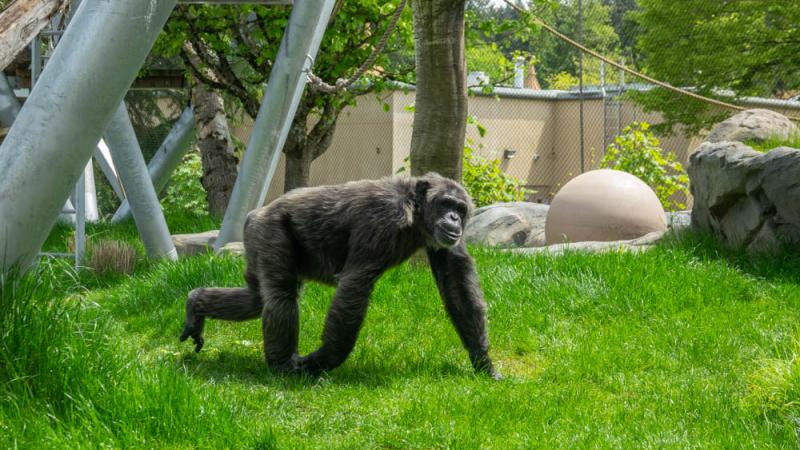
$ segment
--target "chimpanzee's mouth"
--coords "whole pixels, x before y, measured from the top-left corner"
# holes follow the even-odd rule
[[[461,237],[462,233],[458,232],[451,231],[445,230],[440,230],[440,239],[439,239],[442,244],[451,245],[455,244]]]

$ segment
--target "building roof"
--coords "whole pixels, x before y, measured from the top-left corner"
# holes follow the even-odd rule
[[[577,89],[563,90],[555,90],[551,89],[539,90],[502,86],[472,87],[469,89],[473,95],[488,96],[497,96],[503,98],[509,98],[543,100],[577,100],[581,99],[581,94]],[[635,90],[640,91],[647,91],[656,87],[654,85],[638,83],[622,85],[612,85],[604,87],[596,86],[584,86],[583,99],[598,99],[607,96],[615,96],[627,91]],[[747,105],[800,110],[800,101],[776,99],[759,97],[740,97],[738,101]],[[416,90],[416,85],[404,83],[397,83],[397,87],[404,90]],[[734,97],[734,92],[727,90],[719,90],[718,94],[724,97]]]

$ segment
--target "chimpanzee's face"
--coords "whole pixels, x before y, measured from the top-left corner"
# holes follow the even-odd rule
[[[427,175],[419,181],[418,191],[424,199],[424,219],[427,233],[437,247],[451,247],[457,244],[462,239],[470,210],[471,202],[469,197],[463,188],[454,181],[438,176]]]
[[[432,235],[438,245],[445,247],[450,247],[456,245],[462,237],[465,225],[467,220],[468,208],[467,202],[463,199],[453,195],[445,194],[434,198],[432,206],[433,217],[435,218]]]

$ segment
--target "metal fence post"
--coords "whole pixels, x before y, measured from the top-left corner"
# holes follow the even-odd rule
[[[149,176],[157,194],[161,192],[169,180],[172,173],[179,164],[184,154],[188,151],[195,136],[195,123],[193,113],[193,109],[190,107],[185,109],[148,164]],[[130,218],[130,205],[126,198],[112,217],[111,223],[116,223]]]
[[[579,93],[580,97],[579,104],[579,118],[580,140],[580,172],[585,173],[585,156],[584,117],[584,56],[582,51],[578,49],[579,55]],[[583,42],[583,0],[578,0],[578,25],[578,42],[582,44]]]
[[[119,175],[131,206],[131,210],[138,230],[148,255],[152,257],[166,257],[173,260],[177,259],[177,253],[173,243],[156,193],[148,173],[147,168],[125,105],[121,102],[106,131],[106,135],[111,151],[113,159],[118,166]]]
[[[94,151],[99,140],[172,10],[177,0],[116,0],[83,2],[65,33],[0,149],[0,246],[0,273],[16,265],[23,269],[27,269],[44,242],[67,198]],[[107,70],[112,60],[114,70]]]
[[[248,213],[262,204],[275,171],[281,152],[307,80],[305,69],[309,69],[318,50],[334,5],[335,0],[320,0],[295,2],[276,58],[254,127],[224,219],[219,236],[215,244],[217,250],[229,242],[242,240],[244,222]]]

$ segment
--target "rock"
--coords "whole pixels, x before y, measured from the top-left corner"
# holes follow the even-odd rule
[[[691,225],[691,211],[687,210],[685,211],[681,211],[667,212],[666,215],[667,226],[671,229],[676,230],[687,228]]]
[[[189,256],[207,252],[212,249],[215,242],[218,236],[219,232],[218,230],[213,230],[201,233],[172,235],[172,241],[175,246],[179,256]]]
[[[763,154],[739,142],[707,143],[701,145],[695,153],[691,155],[688,169],[694,201],[691,218],[693,227],[712,233],[732,246],[743,246],[752,251],[766,251],[780,242],[800,242],[800,150],[782,147]]]
[[[225,245],[219,250],[218,254],[228,254],[236,256],[244,256],[244,251],[243,242],[230,242]]]
[[[512,202],[495,204],[476,209],[468,222],[465,232],[465,237],[468,243],[480,243],[486,245],[512,247],[534,247],[544,245],[544,228],[549,206],[543,204],[523,202]]]
[[[774,137],[785,139],[798,132],[797,126],[786,117],[773,111],[762,109],[751,109],[739,113],[713,127],[706,141],[713,143],[728,141],[735,141],[742,142],[750,140],[757,141],[763,141]]]
[[[690,187],[693,198],[692,221],[693,225],[705,230],[711,230],[716,220],[712,216],[710,207],[728,202],[731,195],[744,195],[748,174],[753,171],[752,160],[764,155],[739,142],[723,142],[718,144],[704,143],[691,155],[687,172],[690,178]]]
[[[616,241],[589,241],[557,244],[536,248],[515,249],[511,250],[516,253],[525,254],[532,254],[543,253],[551,255],[560,255],[568,251],[573,252],[579,251],[588,252],[597,252],[622,251],[639,252],[648,250],[664,236],[665,231],[656,231],[636,239]]]

